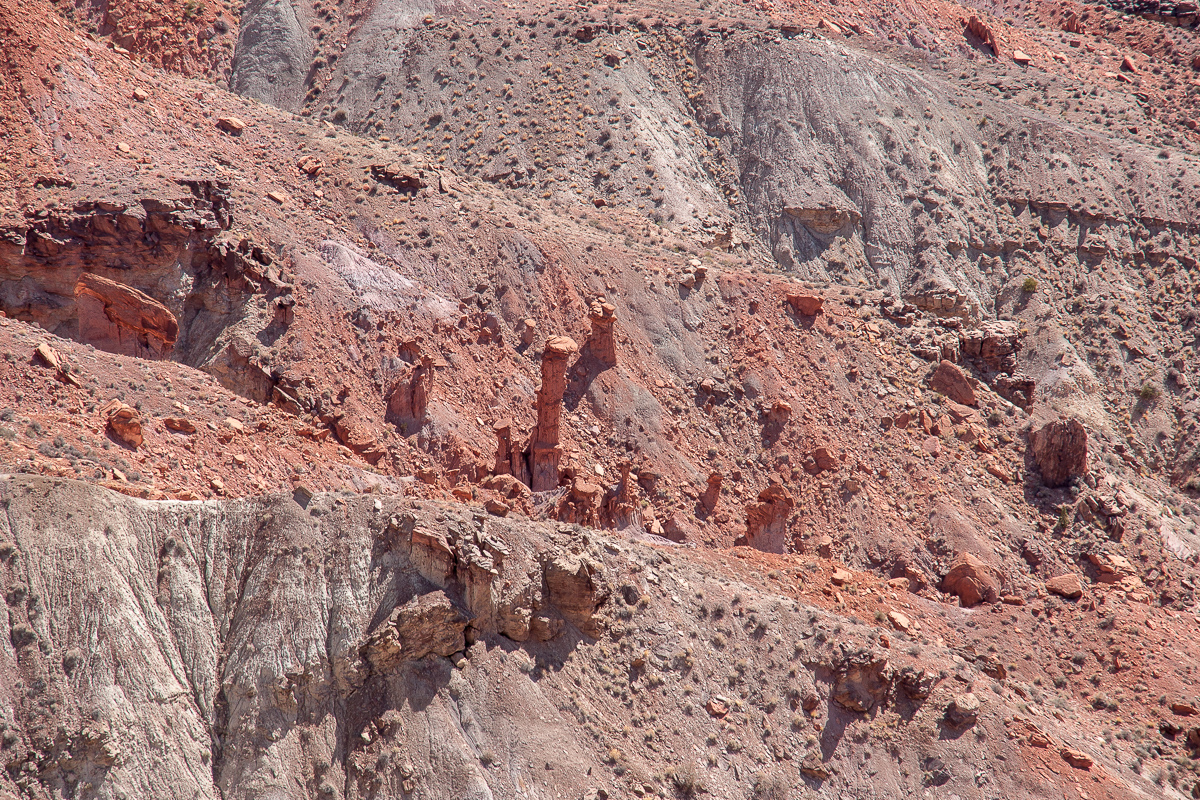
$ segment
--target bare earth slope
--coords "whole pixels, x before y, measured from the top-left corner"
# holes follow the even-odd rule
[[[0,463],[9,474],[3,571],[8,637],[0,637],[0,791],[29,797],[488,796],[902,796],[945,791],[962,796],[1149,796],[1196,791],[1196,590],[1200,516],[1196,317],[1200,161],[1195,154],[1194,17],[1078,6],[925,4],[884,9],[781,4],[449,8],[379,3],[68,7],[40,2],[0,4],[0,312]]]

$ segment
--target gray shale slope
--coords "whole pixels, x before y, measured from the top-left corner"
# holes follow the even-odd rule
[[[860,797],[897,797],[957,778],[960,797],[1037,797],[1036,778],[988,768],[993,759],[1022,757],[1003,727],[1008,701],[997,696],[980,709],[957,693],[979,667],[938,646],[899,648],[908,635],[895,631],[890,651],[872,630],[715,572],[694,553],[623,540],[572,526],[491,517],[465,506],[420,505],[363,495],[278,496],[248,501],[150,503],[70,481],[12,475],[0,483],[5,514],[0,549],[7,606],[0,646],[0,715],[6,771],[0,774],[0,797],[207,798],[364,798],[619,797],[633,777],[651,793],[694,793],[702,785],[711,797],[745,797],[758,787],[836,788]],[[924,611],[946,621],[963,613],[930,601]],[[1074,745],[1070,726],[1048,730]]]

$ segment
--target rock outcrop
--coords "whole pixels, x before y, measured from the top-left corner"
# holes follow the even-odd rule
[[[414,598],[392,612],[380,630],[371,635],[364,645],[363,653],[374,669],[384,672],[396,669],[403,660],[416,660],[431,654],[445,656],[464,650],[466,645],[464,632],[470,618],[443,592],[432,592]]]
[[[966,28],[967,32],[974,36],[984,45],[989,49],[994,56],[1000,57],[1000,46],[990,27],[976,16],[972,15],[969,19]]]
[[[95,274],[84,273],[75,287],[80,339],[108,352],[152,359],[168,358],[180,333],[177,320],[168,308],[141,291]]]
[[[832,698],[838,705],[852,711],[868,713],[883,703],[887,697],[893,678],[893,671],[886,657],[872,649],[847,647],[843,645],[834,663]]]
[[[757,501],[748,507],[746,520],[747,530],[741,542],[764,552],[783,553],[788,545],[787,534],[787,524],[795,507],[795,500],[778,478],[774,476],[769,485],[758,494]]]
[[[1030,434],[1030,442],[1033,459],[1047,486],[1062,486],[1088,472],[1088,441],[1087,430],[1079,420],[1062,418],[1050,422]]]
[[[536,400],[537,422],[530,437],[528,450],[531,487],[534,491],[547,491],[558,486],[561,455],[559,427],[562,401],[566,386],[566,371],[569,357],[578,351],[576,343],[568,337],[555,336],[548,341],[542,356],[541,381]]]
[[[135,449],[141,446],[143,440],[141,416],[137,409],[124,403],[117,399],[113,399],[103,406],[100,412],[108,429],[115,438]]]
[[[511,475],[526,486],[529,482],[528,466],[525,461],[524,454],[520,447],[514,443],[512,436],[512,422],[508,418],[495,422],[492,427],[497,441],[497,447],[493,472],[497,475]]]

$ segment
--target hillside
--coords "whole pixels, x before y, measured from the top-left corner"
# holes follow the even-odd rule
[[[0,449],[7,517],[0,547],[10,635],[0,638],[0,792],[22,797],[910,796],[930,791],[969,797],[1157,797],[1197,793],[1195,642],[1200,470],[1196,347],[1199,48],[1191,6],[903,3],[885,7],[757,2],[569,6],[316,3],[57,5],[42,1],[1,6]]]

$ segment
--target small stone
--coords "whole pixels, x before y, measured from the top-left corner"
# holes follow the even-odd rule
[[[1130,55],[1124,56],[1120,67],[1122,71],[1137,73],[1138,69],[1136,64]]]
[[[127,143],[123,142],[118,142],[116,146],[117,150],[122,153],[127,154],[131,152],[131,148]]]
[[[241,134],[246,127],[246,123],[238,117],[231,116],[219,118],[216,123],[218,128],[231,134],[236,136]]]
[[[1048,579],[1045,585],[1047,590],[1052,593],[1072,600],[1080,598],[1083,593],[1083,586],[1080,578],[1077,574],[1069,573]]]
[[[1093,759],[1085,753],[1068,747],[1063,747],[1060,751],[1061,757],[1074,768],[1085,770],[1090,770],[1094,763]]]
[[[1173,714],[1180,716],[1194,716],[1200,713],[1196,706],[1186,702],[1178,701],[1171,703],[1170,708]]]
[[[911,628],[912,624],[911,620],[901,612],[893,610],[888,612],[887,616],[889,620],[897,629],[906,632]]]
[[[219,492],[223,492],[225,488],[223,481],[219,478],[215,478],[211,479],[209,483],[210,487],[215,491]]]
[[[225,425],[229,428],[238,433],[245,433],[245,428],[243,423],[231,417],[225,419]]]
[[[1032,62],[1032,57],[1020,50],[1015,50],[1012,56],[1014,62],[1023,66],[1025,66]]]
[[[149,98],[149,94],[145,91],[139,88],[133,89],[132,95],[133,99],[139,102],[145,102]]]
[[[728,701],[725,697],[718,695],[714,695],[708,700],[705,707],[709,714],[715,718],[724,718],[729,712],[729,705]]]
[[[830,579],[832,584],[836,586],[842,586],[849,582],[853,579],[853,573],[839,567],[835,567]]]
[[[190,421],[185,418],[168,417],[163,419],[163,423],[166,428],[172,431],[181,433],[190,434],[195,433],[196,429],[195,425]]]
[[[291,199],[289,193],[279,190],[274,190],[267,193],[266,195],[269,199],[282,206],[287,204]]]

